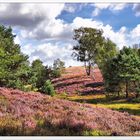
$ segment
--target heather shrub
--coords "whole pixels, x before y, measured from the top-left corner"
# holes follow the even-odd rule
[[[5,136],[6,134],[6,136],[11,135],[20,135],[22,132],[22,124],[19,120],[15,119],[14,119],[11,117],[3,117],[1,118],[0,119],[0,134],[1,136]]]
[[[67,98],[67,93],[66,92],[63,92],[60,94],[60,98],[65,99]]]
[[[4,96],[0,95],[0,106],[4,106],[7,105],[8,101]]]
[[[41,90],[43,93],[53,96],[55,95],[55,91],[53,86],[50,80],[47,80],[44,84]]]

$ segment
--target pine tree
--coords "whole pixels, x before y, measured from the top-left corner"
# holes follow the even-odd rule
[[[14,42],[15,35],[12,34],[12,29],[11,27],[7,28],[3,26],[0,25],[0,86],[18,87],[19,85],[19,88],[22,84],[19,78],[18,76],[17,78],[17,73],[19,69],[23,63],[27,62],[28,56],[22,54],[20,50],[20,46]]]

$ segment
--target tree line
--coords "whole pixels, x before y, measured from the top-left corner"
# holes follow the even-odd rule
[[[15,44],[14,39],[16,36],[12,34],[12,28],[10,27],[6,28],[5,26],[0,26],[0,86],[16,88],[26,91],[34,90],[35,91],[47,92],[50,90],[49,94],[50,93],[54,94],[54,89],[52,85],[51,84],[51,79],[55,78],[60,77],[65,68],[65,63],[59,59],[55,60],[52,67],[47,66],[44,66],[42,61],[39,59],[34,60],[31,64],[30,64],[28,60],[28,56],[22,53],[20,49],[20,45],[19,44]],[[46,85],[46,89],[45,87]]]
[[[109,39],[104,37],[103,35],[103,31],[101,30],[96,29],[92,28],[86,28],[80,27],[82,28],[76,29],[74,31],[74,39],[77,43],[73,48],[73,52],[72,56],[78,61],[84,62],[85,67],[87,75],[89,76],[90,75],[91,67],[95,65],[95,64],[98,65],[99,69],[100,69],[103,76],[105,87],[106,94],[107,93],[114,93],[118,95],[123,94],[128,98],[128,97],[130,93],[134,94],[136,98],[140,95],[140,48],[138,47],[128,47],[124,46],[120,51],[117,47],[116,44]]]
[[[124,94],[127,98],[131,92],[134,94],[136,98],[140,95],[140,47],[128,47],[124,46],[120,51],[117,46],[117,45],[108,38],[103,37],[103,30],[96,29],[92,28],[86,28],[82,27],[74,30],[73,39],[77,42],[75,46],[73,46],[73,51],[72,56],[78,61],[84,62],[86,72],[88,76],[90,76],[91,68],[96,64],[100,69],[104,79],[105,89],[106,93],[112,93],[117,95]],[[61,76],[65,69],[65,63],[59,59],[55,60],[52,67],[48,66],[49,65],[44,66],[42,61],[38,59],[33,61],[30,65],[28,60],[28,56],[22,53],[20,49],[20,45],[14,42],[15,35],[12,34],[12,28],[0,25],[0,86],[16,88],[26,91],[30,90],[52,93],[50,94],[55,95],[54,88],[51,83],[51,80]]]

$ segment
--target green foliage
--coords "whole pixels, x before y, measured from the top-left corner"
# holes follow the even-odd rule
[[[52,72],[52,78],[57,78],[61,76],[61,75],[65,70],[65,63],[58,58],[59,59],[54,60]]]
[[[28,60],[28,56],[25,55],[21,53],[20,47],[19,45],[14,43],[14,41],[15,35],[12,34],[12,30],[9,26],[9,28],[3,27],[5,26],[0,26],[0,86],[4,86],[8,87],[17,88],[25,91],[36,90],[36,89],[40,90],[42,86],[45,82],[46,80],[51,79],[52,76],[56,77],[60,76],[60,74],[58,70],[53,72],[52,74],[52,69],[46,66],[44,66],[42,61],[38,59],[33,61],[31,65],[31,67]],[[64,67],[64,63],[58,59],[55,63],[57,68],[60,70]],[[29,86],[26,85],[31,85]]]
[[[55,95],[55,91],[53,86],[50,80],[47,80],[44,84],[41,90],[43,93],[53,96]]]
[[[53,69],[57,70],[55,69],[60,69],[62,73],[64,71],[65,67],[65,63],[61,60],[59,58],[55,60],[54,59],[53,68]]]
[[[72,55],[77,60],[83,62],[84,62],[86,70],[87,75],[90,75],[91,67],[96,63],[101,69],[103,71],[102,69],[104,69],[104,66],[107,60],[115,56],[117,51],[116,49],[116,45],[110,40],[109,39],[105,39],[102,34],[103,34],[103,31],[101,30],[96,29],[92,28],[86,28],[80,27],[82,28],[76,29],[74,31],[74,40],[78,41],[77,42],[77,46],[76,44],[73,48],[73,52],[74,51]]]
[[[37,59],[32,62],[32,67],[31,65],[32,69],[32,79],[31,77],[32,81],[37,88],[41,87],[44,83],[44,79],[45,81],[43,74],[44,76],[44,73],[45,69],[41,60]]]
[[[116,57],[112,59],[107,62],[105,67],[106,67],[105,71],[103,76],[104,76],[106,88],[107,91],[116,92],[123,92],[126,94],[126,98],[128,97],[129,91],[136,93],[137,96],[139,93],[140,75],[140,58],[138,54],[134,49],[129,47],[130,48],[124,47]]]
[[[114,43],[109,39],[105,39],[103,45],[103,46],[98,49],[98,54],[96,58],[96,62],[102,73],[103,74],[104,74],[106,67],[106,63],[108,63],[108,61],[115,57],[117,55],[118,51],[115,43]]]
[[[7,86],[16,88],[14,87],[18,86],[16,87],[21,88],[21,80],[19,76],[18,78],[19,70],[23,64],[23,63],[27,62],[28,56],[23,55],[20,50],[20,46],[19,45],[14,43],[15,34],[14,36],[12,33],[12,29],[10,27],[8,28],[5,27],[0,25],[0,86]]]
[[[83,134],[85,136],[110,136],[111,134],[105,132],[100,130],[95,130],[91,131],[84,131]]]
[[[131,102],[136,103],[140,103],[140,97],[136,98],[135,98],[131,100]]]
[[[56,69],[52,71],[52,77],[55,78],[59,78],[61,75],[61,71],[58,69]]]
[[[74,41],[75,39],[77,41],[77,45],[73,46],[73,51],[74,51],[72,55],[77,61],[79,61],[84,62],[86,70],[87,75],[90,75],[91,66],[94,65],[95,61],[94,62],[96,55],[96,53],[98,49],[98,46],[99,48],[102,44],[103,41],[102,32],[103,34],[102,30],[98,30],[93,28],[86,28],[80,27],[82,28],[76,29],[74,31]]]
[[[46,66],[44,66],[42,61],[38,59],[37,59],[33,61],[31,67],[32,75],[29,82],[34,86],[32,87],[35,87],[39,89],[43,86],[46,80],[50,79],[51,72],[50,68],[49,68]]]

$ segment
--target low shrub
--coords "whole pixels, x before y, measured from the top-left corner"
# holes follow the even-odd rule
[[[59,69],[55,69],[57,70],[53,70],[52,73],[52,77],[55,78],[59,78],[61,75],[61,70]]]
[[[44,84],[41,90],[43,93],[53,96],[55,95],[55,91],[53,86],[50,80],[47,80]]]
[[[1,117],[0,120],[0,136],[4,136],[7,135],[5,136],[14,135],[20,135],[22,132],[22,125],[20,121],[12,118],[13,117]]]
[[[136,98],[133,98],[131,101],[131,102],[136,103],[140,103],[140,97]]]

